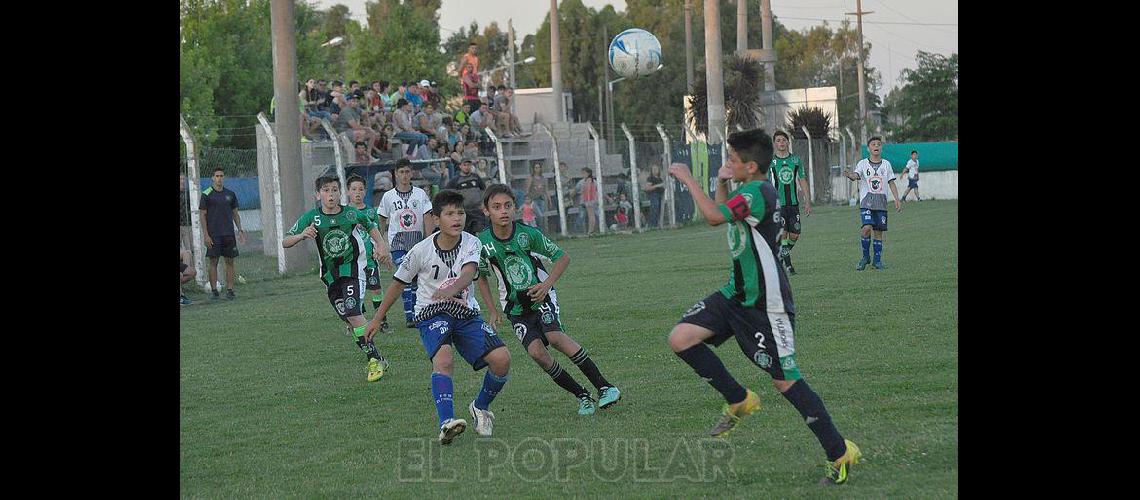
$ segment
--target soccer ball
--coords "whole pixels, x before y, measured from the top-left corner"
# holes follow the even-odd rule
[[[657,70],[661,64],[662,59],[660,42],[654,35],[643,29],[633,28],[624,31],[615,36],[609,46],[608,57],[611,67],[619,74],[625,77],[632,78],[649,75]]]

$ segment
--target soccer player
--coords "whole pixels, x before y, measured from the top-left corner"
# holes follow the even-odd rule
[[[588,390],[584,388],[550,356],[546,347],[552,344],[578,366],[599,392],[598,405],[607,409],[621,398],[620,390],[607,381],[583,347],[565,333],[559,318],[560,312],[554,285],[569,265],[570,257],[537,229],[514,220],[516,198],[511,189],[501,183],[489,187],[483,198],[483,209],[492,225],[478,234],[482,249],[480,261],[480,276],[487,276],[494,272],[498,282],[498,305],[510,320],[517,337],[530,357],[551,376],[555,383],[579,399],[579,415],[589,415],[595,413],[595,403]],[[478,287],[485,304],[490,308],[489,316],[494,327],[501,325],[502,315],[494,306],[489,284],[485,279],[479,281]],[[555,263],[552,271],[548,273],[536,255],[545,256]]]
[[[880,270],[884,268],[881,259],[883,244],[882,233],[887,230],[887,201],[884,188],[888,184],[893,197],[896,211],[901,212],[902,207],[895,183],[896,178],[889,161],[881,157],[882,139],[876,136],[868,139],[869,158],[862,159],[856,164],[854,172],[847,171],[843,174],[853,181],[864,180],[860,185],[860,197],[861,237],[862,257],[856,268],[860,271],[865,269],[867,264],[872,262],[869,254],[872,244],[871,235],[874,230],[874,253],[873,268]]]
[[[432,209],[431,200],[423,189],[411,185],[412,170],[410,161],[405,158],[401,158],[396,161],[394,173],[396,181],[394,189],[385,192],[377,209],[381,225],[387,225],[387,234],[392,258],[396,266],[400,266],[407,251],[433,231],[435,226],[431,218],[425,215]],[[401,293],[407,328],[414,328],[413,309],[416,299],[416,285],[412,283],[406,285]]]
[[[911,156],[903,170],[902,174],[908,177],[908,188],[904,192],[901,198],[904,202],[909,192],[913,189],[915,193],[917,201],[921,201],[918,184],[919,178],[919,169],[918,154],[917,150],[911,150]]]
[[[180,305],[183,306],[191,305],[193,303],[181,290],[181,285],[190,281],[196,277],[196,271],[192,266],[192,257],[190,251],[185,249],[180,249]]]
[[[773,185],[776,189],[780,208],[780,219],[782,228],[780,254],[780,258],[789,276],[796,273],[790,257],[790,252],[800,236],[801,228],[799,205],[802,199],[805,217],[811,215],[810,189],[807,183],[807,177],[800,158],[788,152],[789,138],[785,132],[778,130],[772,135],[776,150],[771,162],[770,170]],[[798,193],[797,188],[803,190]]]
[[[373,226],[379,227],[378,215],[376,211],[364,203],[364,196],[366,189],[366,180],[362,177],[353,173],[347,180],[349,202],[350,206],[356,209],[366,217]],[[383,296],[379,278],[379,272],[373,256],[373,246],[370,238],[365,238],[365,252],[367,256],[366,279],[366,287],[371,298],[374,311],[378,309]],[[381,329],[387,333],[391,329],[386,318],[382,318]],[[362,302],[361,307],[363,312],[364,307]]]
[[[794,327],[795,310],[787,277],[777,262],[776,240],[780,227],[774,217],[777,194],[771,183],[765,182],[773,151],[771,139],[761,128],[731,134],[727,141],[730,151],[726,165],[719,170],[715,203],[706,195],[685,165],[674,162],[668,171],[692,191],[695,204],[708,223],[713,226],[728,223],[728,239],[733,268],[727,284],[690,308],[671,331],[668,341],[672,350],[726,399],[722,420],[709,432],[713,436],[723,436],[733,430],[740,420],[760,408],[760,396],[740,385],[706,344],[718,346],[734,336],[747,358],[769,374],[775,387],[799,412],[824,449],[828,460],[825,483],[836,484],[846,482],[849,466],[858,463],[861,453],[856,445],[839,434],[821,400],[803,378],[795,360]],[[728,193],[730,179],[743,184],[735,191]]]
[[[321,205],[302,214],[282,241],[283,248],[289,248],[306,239],[312,239],[316,243],[320,265],[320,276],[326,287],[328,297],[339,317],[349,325],[358,346],[367,357],[367,380],[371,382],[381,379],[388,364],[372,342],[364,338],[366,321],[361,311],[366,285],[368,258],[362,253],[367,247],[364,240],[370,236],[375,242],[372,250],[374,259],[391,269],[392,262],[387,250],[387,246],[376,227],[365,214],[350,206],[340,205],[340,180],[335,176],[322,176],[315,180],[316,193],[320,200]]]
[[[463,231],[465,220],[463,195],[453,190],[444,190],[436,195],[432,203],[432,215],[439,228],[438,232],[413,246],[404,256],[377,314],[368,325],[365,338],[372,339],[379,326],[379,319],[392,305],[402,285],[416,280],[419,284],[416,294],[415,315],[422,343],[432,365],[431,385],[440,427],[439,441],[446,446],[466,429],[467,422],[454,415],[452,369],[455,350],[476,370],[489,367],[484,377],[482,389],[468,407],[479,435],[488,436],[492,435],[494,416],[488,407],[509,379],[510,354],[493,329],[480,318],[478,303],[474,296],[472,280],[477,280],[481,246],[477,237]]]

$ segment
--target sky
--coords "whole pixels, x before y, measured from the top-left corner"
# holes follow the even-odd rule
[[[862,9],[873,13],[864,16],[864,40],[872,43],[872,55],[866,63],[883,74],[883,87],[879,94],[884,96],[891,87],[900,84],[899,75],[904,69],[917,67],[914,60],[917,50],[949,55],[958,51],[958,0],[863,0]],[[476,20],[481,28],[496,20],[505,31],[508,18],[513,20],[517,44],[526,34],[535,33],[548,14],[549,0],[442,0],[440,15],[441,40]],[[845,18],[851,19],[854,26],[855,17],[843,14],[856,11],[856,0],[771,0],[772,11],[783,25],[797,31],[828,21],[829,26],[836,27]],[[320,0],[312,2],[322,9],[338,3],[348,6],[352,17],[362,23],[365,19],[364,0]],[[625,0],[583,0],[585,6],[599,9],[611,3],[618,12],[626,9]],[[749,16],[760,16],[760,0],[748,0]],[[749,48],[760,48],[760,33],[749,33]],[[735,5],[722,0],[719,8],[735,10]],[[703,27],[694,25],[694,36],[703,36]]]

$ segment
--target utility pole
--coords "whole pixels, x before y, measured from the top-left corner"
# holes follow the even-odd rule
[[[743,55],[748,49],[747,21],[746,0],[736,0],[737,8],[737,22],[736,26],[737,32],[736,48],[737,54]]]
[[[304,198],[301,159],[299,110],[295,103],[297,94],[295,17],[293,0],[271,0],[271,21],[274,94],[278,105],[274,117],[274,131],[277,138],[283,225],[287,227],[289,221],[296,220],[307,208]],[[286,252],[286,270],[302,269],[308,259],[308,252]],[[276,234],[279,239],[285,235]]]
[[[704,0],[704,28],[707,92],[708,131],[706,135],[706,141],[711,144],[715,141],[719,141],[719,135],[713,131],[718,131],[723,135],[725,126],[725,116],[722,59],[721,36],[719,22],[719,0]]]
[[[862,25],[862,19],[863,15],[870,14],[874,11],[862,11],[861,6],[861,0],[857,0],[857,12],[845,14],[850,15],[857,15],[857,27],[859,47],[858,48],[858,63],[857,67],[858,91],[860,111],[859,119],[860,123],[861,141],[865,144],[867,137],[867,131],[866,120],[867,118],[864,67],[864,47]]]
[[[515,59],[514,55],[515,51],[515,37],[512,23],[513,19],[508,19],[508,36],[509,46],[508,53],[509,75],[509,85],[513,90],[515,87]]]
[[[764,88],[765,92],[771,92],[775,91],[775,81],[774,74],[775,54],[773,45],[772,20],[770,0],[761,0],[762,36],[763,49],[771,52],[770,61],[764,64],[765,73],[764,84]]]
[[[554,122],[559,123],[563,122],[563,90],[561,72],[560,47],[560,42],[557,5],[557,0],[550,0],[551,50],[551,65],[552,89],[555,100],[555,113]]]
[[[608,26],[603,26],[603,46],[607,48],[607,55],[605,64],[603,64],[604,68],[604,80],[606,87],[606,115],[607,121],[603,124],[606,128],[602,130],[606,135],[606,152],[609,153],[610,144],[612,144],[614,139],[614,128],[613,130],[614,120],[612,86],[609,82],[610,78],[608,58],[608,45],[609,41],[608,34]]]
[[[692,0],[685,0],[685,33],[686,55],[686,74],[687,82],[686,93],[691,92],[693,86],[694,64],[692,36]]]

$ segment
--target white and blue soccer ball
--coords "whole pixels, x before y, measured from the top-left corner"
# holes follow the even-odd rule
[[[656,37],[648,31],[637,28],[632,28],[624,31],[615,36],[609,46],[608,57],[611,67],[619,74],[625,77],[632,78],[648,75],[656,71],[662,64],[662,52],[660,43]]]

